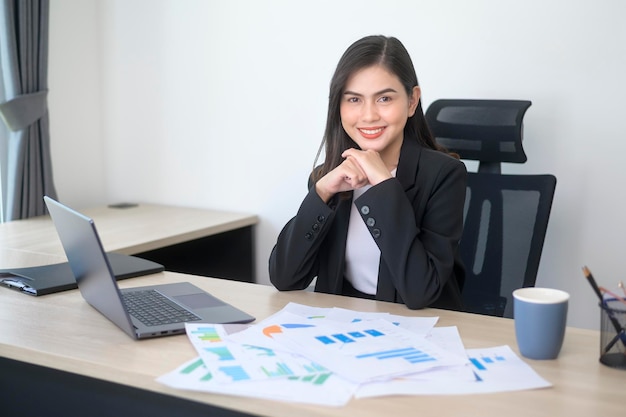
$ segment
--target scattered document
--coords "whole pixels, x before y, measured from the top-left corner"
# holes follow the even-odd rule
[[[384,383],[366,384],[360,386],[355,395],[356,398],[392,395],[442,395],[491,393],[532,389],[549,387],[552,385],[538,375],[507,346],[501,346],[492,348],[480,349],[471,349],[466,351],[471,363],[471,370],[474,375],[472,381],[465,378],[431,378],[426,375],[388,381]]]
[[[276,379],[270,382],[264,381],[240,381],[236,383],[228,384],[216,383],[202,359],[198,357],[182,365],[175,370],[158,378],[157,381],[174,388],[248,397],[329,406],[341,406],[347,404],[355,392],[357,385],[343,380],[329,372],[325,372],[301,377],[297,376]]]
[[[227,340],[227,334],[222,325],[198,324],[186,323],[186,331],[191,341],[212,377],[216,383],[225,383],[245,381],[255,381],[280,378],[288,376],[305,376],[322,373],[330,373],[329,370],[301,355],[284,350],[276,350],[264,345],[244,343],[233,343]]]
[[[275,322],[264,329],[273,331],[272,337],[276,342],[289,350],[312,359],[346,379],[360,383],[376,380],[386,380],[395,376],[410,374],[438,367],[461,365],[468,362],[467,357],[459,356],[442,349],[431,343],[424,337],[401,328],[387,321],[379,319],[344,323],[326,321],[322,323],[298,320],[298,316],[285,312],[274,318]]]
[[[330,406],[343,406],[351,399],[391,395],[448,395],[482,393],[543,388],[551,385],[538,375],[507,346],[466,350],[456,327],[435,327],[438,317],[409,317],[380,313],[367,313],[338,308],[320,308],[291,303],[282,310],[262,321],[252,325],[186,324],[187,335],[199,356],[158,378],[159,382],[174,388]]]

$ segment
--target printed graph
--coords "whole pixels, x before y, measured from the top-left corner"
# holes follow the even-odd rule
[[[473,366],[479,371],[487,371],[489,367],[499,363],[502,363],[506,361],[505,357],[496,353],[488,356],[486,355],[479,357],[468,357]]]
[[[260,367],[261,370],[266,376],[271,377],[290,376],[294,375],[293,370],[286,364],[282,362],[277,362],[273,368],[274,369],[269,369],[269,367],[263,366]]]
[[[305,383],[309,383],[313,385],[323,385],[329,379],[332,374],[331,372],[324,372],[326,373],[314,374],[300,377],[296,376],[287,378],[293,381],[299,381]]]
[[[241,346],[243,349],[254,356],[264,356],[271,357],[276,356],[276,354],[273,349],[245,344]]]
[[[223,361],[234,360],[235,358],[231,352],[227,347],[223,346],[218,346],[220,347],[210,347],[203,349],[207,352],[212,354],[216,356],[218,361]]]
[[[223,342],[215,327],[199,327],[189,333],[194,337],[201,341],[209,342],[214,343]]]
[[[200,359],[198,359],[187,366],[181,370],[181,373],[186,374],[190,374],[194,372],[197,369],[204,366],[204,362]]]
[[[323,372],[328,370],[324,367],[314,362],[309,362],[311,363],[305,363],[302,365],[304,369],[307,373],[310,373]]]
[[[190,375],[197,371],[201,371],[202,369],[206,369],[203,361],[200,358],[192,362],[182,369],[180,373],[184,375]],[[201,381],[210,381],[212,378],[212,373],[208,372],[204,374],[198,379]]]
[[[284,328],[285,329],[302,328],[315,327],[314,325],[295,323],[286,323],[282,324],[278,324],[265,327],[262,332],[265,336],[272,337],[272,335],[278,333],[282,333]]]
[[[368,329],[368,330],[348,332],[346,333],[337,333],[329,335],[324,335],[316,336],[316,339],[326,345],[337,343],[353,343],[360,339],[367,338],[368,336],[373,337],[377,337],[384,336],[384,333],[374,329]]]
[[[412,364],[436,361],[437,359],[431,356],[427,353],[413,347],[409,347],[407,348],[395,349],[357,355],[356,359],[373,358],[383,360],[400,358]]]
[[[188,369],[180,372],[186,374],[201,375],[213,383],[220,382],[224,383],[273,379],[284,379],[288,377],[303,377],[313,374],[318,375],[329,370],[299,355],[277,351],[268,347],[249,344],[240,344],[234,343],[225,336],[223,328],[219,325],[186,325],[188,334],[204,363],[204,367],[200,368],[202,363],[198,362],[188,365]],[[266,335],[284,332],[288,329],[294,329],[302,327],[316,327],[311,325],[294,323],[266,326]]]
[[[242,366],[224,366],[224,367],[217,368],[234,382],[244,380],[248,380],[251,378]]]

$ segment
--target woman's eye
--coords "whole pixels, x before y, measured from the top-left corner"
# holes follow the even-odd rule
[[[391,98],[387,96],[383,96],[378,99],[379,102],[387,103],[385,102],[390,102],[391,100]]]
[[[357,103],[359,101],[358,97],[350,97],[346,100],[350,103]]]

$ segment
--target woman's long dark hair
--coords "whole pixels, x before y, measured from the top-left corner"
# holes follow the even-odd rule
[[[359,148],[343,129],[340,114],[340,105],[348,78],[357,71],[375,65],[381,65],[392,74],[396,75],[410,97],[414,87],[419,85],[414,67],[409,54],[401,42],[397,38],[379,35],[365,37],[352,44],[344,53],[340,59],[330,84],[329,102],[327,120],[324,136],[316,157],[316,164],[323,147],[325,151],[325,161],[320,168],[315,170],[311,179],[315,182],[343,162],[342,152],[349,148]],[[437,150],[445,150],[437,144],[426,122],[420,100],[414,115],[408,119],[404,129],[404,139],[415,139],[425,147]]]

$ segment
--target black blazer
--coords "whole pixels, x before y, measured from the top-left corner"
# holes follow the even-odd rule
[[[462,306],[460,293],[465,275],[458,251],[458,244],[462,233],[467,171],[462,162],[444,153],[424,148],[414,139],[404,138],[396,176],[371,188],[354,201],[362,217],[381,252],[376,299],[406,304],[411,310],[429,306],[461,310]],[[327,204],[322,201],[311,184],[309,192],[302,203],[296,216],[285,225],[270,256],[269,263],[270,280],[278,290],[306,289],[317,276],[315,291],[336,294],[346,294],[344,287],[345,249],[352,198],[336,196]]]

